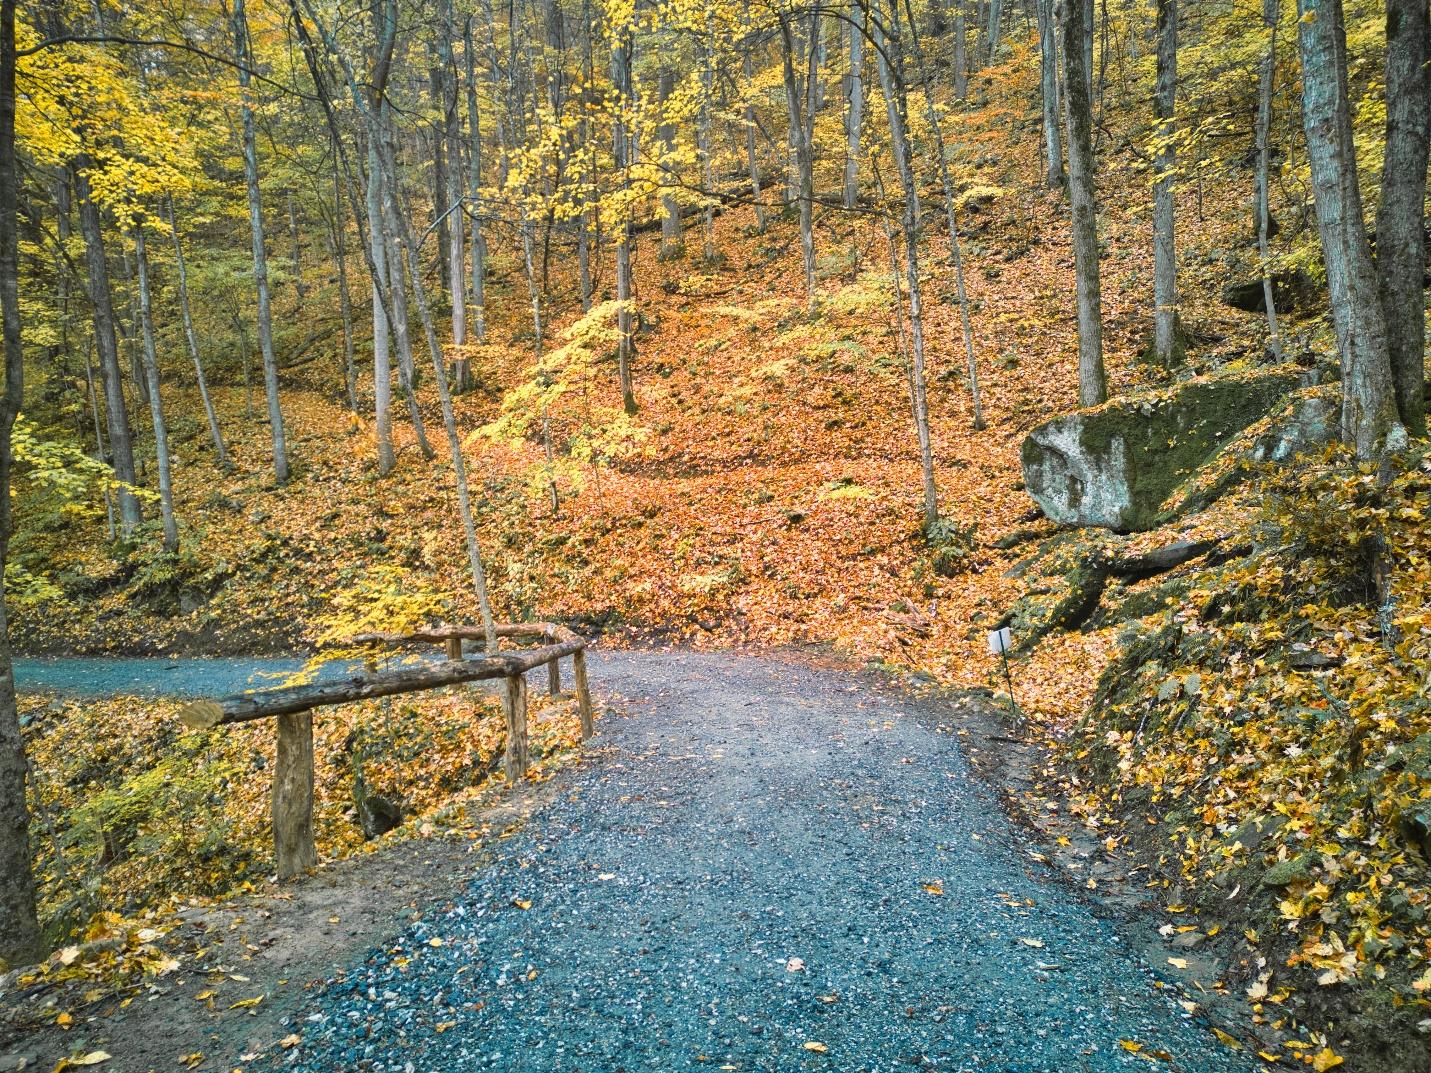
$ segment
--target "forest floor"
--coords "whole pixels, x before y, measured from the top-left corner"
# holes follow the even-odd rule
[[[477,816],[484,837],[421,839],[330,866],[281,894],[270,891],[194,912],[165,941],[185,948],[184,966],[137,996],[21,1038],[0,1068],[52,1068],[59,1059],[105,1051],[112,1070],[286,1068],[589,1070],[636,1067],[880,1071],[906,1068],[1092,1071],[1145,1068],[1149,1057],[1185,1073],[1250,1069],[1255,1063],[1225,1030],[1246,1034],[1235,1004],[1200,990],[1220,969],[1194,956],[1168,961],[1149,897],[1088,841],[1010,822],[997,800],[1027,806],[1034,749],[1020,743],[987,700],[922,688],[918,693],[874,672],[854,673],[827,658],[664,652],[601,652],[594,666],[599,687],[620,697],[583,762]],[[1097,901],[1080,880],[1099,876]]]

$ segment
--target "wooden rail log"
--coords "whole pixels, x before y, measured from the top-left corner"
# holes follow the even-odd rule
[[[204,730],[216,726],[309,711],[314,708],[454,685],[472,681],[501,678],[522,673],[536,664],[522,657],[524,652],[403,668],[331,681],[269,689],[211,700],[194,701],[179,712],[179,719],[192,730]]]

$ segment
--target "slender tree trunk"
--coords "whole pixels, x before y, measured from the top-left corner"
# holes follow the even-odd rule
[[[751,183],[757,233],[764,234],[766,227],[766,214],[762,198],[761,183],[757,157],[756,116],[753,104],[747,101],[744,111],[745,144],[748,174]],[[744,75],[747,87],[753,83],[754,76],[751,49],[745,48],[742,58]]]
[[[624,209],[622,219],[618,226],[616,253],[616,273],[618,312],[618,372],[624,408],[629,415],[637,411],[632,385],[631,366],[633,355],[632,325],[632,302],[631,237],[629,215]],[[632,46],[629,36],[619,30],[612,49],[612,78],[617,97],[613,141],[614,167],[621,190],[625,193],[630,183],[631,144],[627,129],[627,115],[634,102],[631,81]]]
[[[95,376],[89,346],[85,353],[85,372],[92,422],[96,445],[96,459],[103,463],[106,455]],[[113,498],[108,487],[104,487],[103,494],[106,510],[108,539],[113,542],[117,537],[117,533]]]
[[[379,167],[376,147],[370,137],[369,154],[369,169],[366,196],[369,222],[368,237],[373,268],[371,289],[373,349],[374,404],[379,476],[385,476],[395,468],[396,462],[392,436],[391,402],[392,395],[391,336],[380,281],[387,277],[387,245],[383,238]]]
[[[1362,459],[1372,459],[1405,446],[1406,432],[1399,419],[1384,316],[1363,217],[1350,116],[1344,25],[1341,0],[1298,0],[1298,31],[1303,73],[1303,119],[1317,217],[1331,299],[1331,311],[1341,359],[1343,393],[1342,436]]]
[[[475,48],[472,30],[472,20],[469,16],[464,22],[464,59],[466,70],[466,91],[468,110],[468,191],[471,204],[470,233],[473,336],[477,343],[486,342],[485,301],[486,249],[481,226],[481,206],[480,197],[482,154],[480,117],[475,66]]]
[[[658,73],[657,84],[657,103],[661,116],[657,129],[662,153],[661,165],[663,169],[661,203],[661,242],[658,257],[662,260],[679,257],[682,245],[682,231],[679,205],[669,185],[670,176],[663,171],[674,167],[675,146],[675,125],[665,113],[668,100],[675,87],[675,72],[670,66],[663,66]]]
[[[1388,348],[1400,421],[1411,435],[1423,437],[1427,434],[1425,403],[1425,211],[1428,158],[1428,128],[1431,124],[1431,20],[1426,0],[1388,0],[1386,16],[1387,36],[1386,73],[1387,119],[1381,202],[1377,218],[1377,269],[1388,334]]]
[[[331,230],[331,250],[337,271],[344,352],[344,368],[346,395],[351,412],[358,414],[357,380],[352,303],[347,268],[346,237],[346,218],[342,190],[342,182],[338,161],[335,153],[333,176],[334,185],[333,222]]]
[[[3,333],[5,381],[0,401],[0,959],[13,967],[37,961],[45,951],[37,917],[26,789],[28,765],[19,723],[4,597],[4,570],[11,532],[10,482],[13,462],[12,429],[23,402],[23,346],[20,317],[18,215],[19,181],[15,150],[15,0],[0,0],[0,329]]]
[[[1256,206],[1259,259],[1270,344],[1275,360],[1283,361],[1283,350],[1276,307],[1270,255],[1270,134],[1278,32],[1280,19],[1280,0],[1263,0],[1264,23],[1270,31],[1268,47],[1261,67],[1256,135],[1258,156],[1256,186]]]
[[[983,66],[991,66],[996,56],[1000,37],[1003,7],[1002,0],[990,0],[989,9],[989,19],[985,32],[982,52]]]
[[[1092,0],[1059,0],[1065,75],[1063,90],[1068,132],[1068,155],[1073,248],[1075,263],[1079,356],[1079,396],[1081,406],[1095,406],[1107,400],[1107,389],[1103,355],[1100,272],[1094,177],[1095,164],[1092,145],[1090,84],[1084,64],[1088,58],[1084,50],[1084,11]]]
[[[968,77],[967,30],[965,8],[967,0],[955,0],[953,56],[954,80],[953,86],[955,99],[959,101],[966,101],[968,94]]]
[[[441,138],[445,144],[447,167],[441,183],[446,196],[437,203],[436,210],[444,215],[444,228],[440,237],[446,241],[448,284],[451,300],[451,325],[453,347],[465,348],[467,337],[465,238],[461,207],[447,217],[450,208],[460,200],[462,144],[456,68],[452,45],[456,32],[451,0],[443,0],[439,7],[441,31],[438,35],[438,52],[442,78],[441,106],[444,110]],[[453,374],[454,390],[461,392],[470,387],[467,358],[459,351]]]
[[[1157,32],[1156,81],[1153,108],[1158,125],[1158,147],[1154,163],[1154,336],[1153,355],[1155,363],[1163,369],[1170,369],[1182,361],[1182,342],[1179,328],[1175,220],[1174,176],[1176,168],[1175,115],[1177,80],[1177,0],[1157,0]]]
[[[175,253],[181,316],[186,340],[195,372],[197,385],[219,466],[225,469],[231,468],[231,464],[213,403],[208,388],[191,311],[186,264],[182,243],[177,227],[172,197],[166,197],[165,207]]]
[[[250,103],[250,70],[252,63],[249,48],[245,0],[235,0],[232,15],[239,72],[239,82],[244,102],[242,108],[242,145],[252,244],[254,275],[257,297],[258,333],[262,359],[276,482],[283,484],[290,478],[284,423],[279,400],[278,366],[273,341],[271,303],[257,159],[254,113]]]
[[[147,251],[142,224],[136,224],[133,231],[138,279],[138,297],[142,336],[144,369],[150,402],[149,408],[154,431],[163,534],[164,550],[171,553],[178,549],[178,533],[173,501],[171,461],[160,389],[160,381],[152,311],[152,298]]]
[[[975,431],[985,428],[964,271],[952,177],[950,173],[942,127],[935,101],[934,73],[927,64],[917,32],[913,6],[910,0],[904,0],[913,54],[916,58],[926,109],[926,119],[933,137],[935,154],[938,163],[948,228],[950,257],[955,269],[956,289],[966,361],[967,379],[971,397],[972,423]]]
[[[907,97],[902,69],[902,54],[896,40],[886,38],[878,20],[872,20],[873,41],[876,46],[877,67],[885,101],[891,137],[891,147],[903,190],[902,226],[905,249],[906,281],[909,297],[911,344],[911,400],[920,455],[923,490],[923,520],[926,531],[932,531],[939,519],[937,490],[934,475],[932,446],[928,413],[924,331],[918,245],[920,210],[918,188],[909,151],[907,132]],[[896,53],[894,68],[886,59],[886,50]]]
[[[1054,0],[1036,0],[1040,41],[1040,63],[1044,137],[1047,166],[1045,183],[1049,189],[1063,189],[1067,180],[1064,168],[1060,111],[1059,69],[1054,10]]]
[[[860,26],[851,26],[849,52],[850,71],[847,82],[846,145],[843,190],[843,204],[846,209],[852,209],[857,205],[859,195],[858,180],[864,106],[863,72],[865,35],[861,28],[865,23],[865,14],[857,2],[851,9],[851,19]]]
[[[71,169],[81,232],[85,242],[85,258],[90,302],[93,313],[94,331],[104,395],[111,464],[121,485],[118,491],[121,537],[129,538],[142,521],[139,502],[133,491],[136,479],[131,433],[124,395],[106,255],[98,209],[91,195],[87,171],[91,161],[82,156]]]
[[[294,281],[295,307],[300,309],[306,297],[307,290],[302,277],[300,230],[294,193],[291,188],[286,193],[286,206],[292,246],[292,266]]]
[[[816,296],[815,249],[813,235],[813,164],[805,117],[805,101],[808,91],[808,77],[803,86],[795,68],[795,39],[789,20],[783,16],[780,21],[784,86],[789,114],[789,134],[795,154],[800,241],[807,303],[807,308],[814,310]]]
[[[697,141],[702,171],[702,184],[706,193],[702,210],[702,237],[703,257],[706,264],[713,264],[716,257],[714,223],[714,207],[710,197],[714,184],[713,114],[715,86],[714,57],[714,29],[709,9],[705,11],[705,32],[700,48],[702,64],[701,74],[702,92]]]

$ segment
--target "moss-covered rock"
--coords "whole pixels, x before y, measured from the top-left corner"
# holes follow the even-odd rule
[[[1219,449],[1274,408],[1280,400],[1303,383],[1303,370],[1291,365],[1237,374],[1201,377],[1163,391],[1134,395],[1058,418],[1037,427],[1023,442],[1022,463],[1027,490],[1052,520],[1066,524],[1103,527],[1122,532],[1151,528],[1164,501]]]

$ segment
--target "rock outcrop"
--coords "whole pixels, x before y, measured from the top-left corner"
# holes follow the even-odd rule
[[[1287,395],[1317,378],[1317,373],[1286,365],[1252,372],[1202,377],[1160,392],[1134,395],[1051,420],[1033,430],[1022,444],[1022,465],[1027,490],[1052,520],[1067,525],[1103,527],[1124,533],[1152,528],[1167,498],[1225,445],[1276,407]]]

